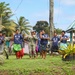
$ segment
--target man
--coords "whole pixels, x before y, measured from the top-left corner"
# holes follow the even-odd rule
[[[40,34],[40,39],[41,39],[40,43],[40,47],[42,58],[44,58],[45,60],[46,56],[46,50],[49,38],[50,37],[46,34],[45,33],[44,29],[43,31],[42,29],[42,34]]]
[[[4,41],[4,36],[2,35],[2,31],[0,31],[0,53],[2,53],[4,48],[4,43],[3,45]]]
[[[14,50],[16,54],[16,58],[18,59],[23,57],[23,50],[22,49],[23,37],[19,32],[19,30],[17,29],[15,34],[14,37],[14,43],[13,47],[14,45]]]
[[[60,49],[63,50],[67,47],[67,40],[69,39],[67,35],[65,35],[65,31],[62,31],[62,35],[60,37]]]
[[[58,37],[56,32],[54,32],[54,35],[52,39],[51,38],[52,43],[51,54],[52,56],[53,52],[58,52],[58,42],[60,41],[59,37]]]

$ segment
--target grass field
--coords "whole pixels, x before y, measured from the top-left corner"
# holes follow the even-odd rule
[[[0,75],[75,75],[75,61],[74,60],[72,61],[62,61],[61,56],[53,56],[47,55],[47,58],[45,59],[41,59],[40,56],[36,59],[29,59],[29,56],[26,55],[22,58],[24,59],[16,59],[16,57],[14,56],[10,56],[8,60],[5,60],[5,63],[2,65],[0,65]]]

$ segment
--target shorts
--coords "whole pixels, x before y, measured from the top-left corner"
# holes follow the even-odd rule
[[[58,52],[58,46],[52,46],[51,48],[51,52]]]

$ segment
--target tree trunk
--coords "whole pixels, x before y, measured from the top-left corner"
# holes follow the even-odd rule
[[[53,36],[54,30],[54,25],[53,21],[54,17],[53,19],[54,13],[54,0],[50,0],[49,5],[49,18],[50,30],[50,38],[54,37]]]
[[[50,39],[52,39],[54,32],[54,25],[53,21],[54,17],[53,19],[54,13],[54,0],[49,0],[49,18],[50,30]],[[50,43],[50,49],[51,51],[52,44],[52,40]]]

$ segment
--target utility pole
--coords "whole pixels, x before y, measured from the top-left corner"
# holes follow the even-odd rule
[[[53,21],[54,17],[53,19],[54,15],[54,0],[49,0],[49,18],[50,30],[50,40],[53,36],[54,32],[54,25]]]
[[[50,31],[50,39],[52,39],[54,32],[54,25],[53,21],[54,17],[53,19],[54,13],[54,0],[49,0],[49,19]],[[50,41],[50,50],[51,52],[52,42],[52,41]]]

